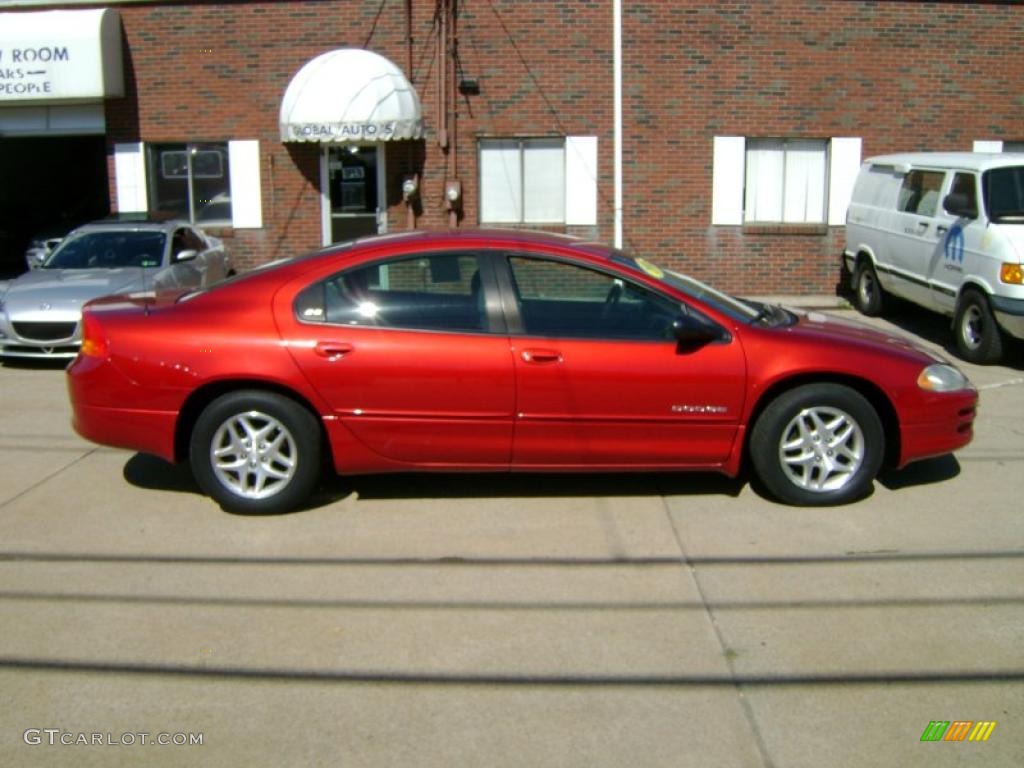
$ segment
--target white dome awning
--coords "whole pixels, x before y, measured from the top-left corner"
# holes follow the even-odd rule
[[[372,142],[420,138],[423,133],[422,111],[418,95],[401,70],[389,60],[373,52],[360,49],[339,49],[321,55],[306,63],[291,80],[283,98],[279,119],[282,142]]]

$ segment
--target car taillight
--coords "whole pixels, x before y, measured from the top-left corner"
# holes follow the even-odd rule
[[[84,356],[95,357],[105,357],[109,349],[100,323],[90,311],[84,310],[82,321],[82,342],[79,353]]]

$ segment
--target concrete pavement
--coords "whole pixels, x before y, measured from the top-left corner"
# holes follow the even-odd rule
[[[884,476],[869,499],[837,510],[792,509],[769,502],[743,483],[708,475],[652,476],[375,477],[333,482],[310,510],[268,519],[229,515],[198,494],[187,472],[149,458],[89,445],[71,433],[60,370],[0,366],[0,765],[222,765],[795,766],[1024,765],[1024,526],[1019,509],[1024,465],[1024,374],[1019,360],[1011,366],[962,366],[983,391],[975,442],[961,453]],[[922,732],[934,720],[990,720],[998,723],[986,743],[921,743]],[[875,323],[941,344],[943,331],[913,315]],[[149,744],[160,734],[202,736],[202,745]]]

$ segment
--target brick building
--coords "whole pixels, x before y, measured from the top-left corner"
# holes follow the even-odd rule
[[[301,0],[250,2],[111,0],[105,3],[0,0],[0,244],[7,267],[17,262],[29,235],[81,218],[116,213],[173,213],[193,218],[224,239],[239,263],[250,266],[370,231],[497,225],[536,227],[610,241],[736,292],[831,292],[837,279],[846,201],[862,158],[896,150],[1003,150],[1023,139],[1024,8],[1015,3],[792,0],[729,2],[578,0]]]

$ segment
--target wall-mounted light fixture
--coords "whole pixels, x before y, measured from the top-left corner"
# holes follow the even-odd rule
[[[403,200],[408,203],[417,197],[419,189],[419,178],[418,174],[411,174],[404,177],[402,183],[402,192]]]
[[[458,223],[458,215],[461,207],[462,195],[462,189],[461,182],[457,180],[449,180],[445,182],[444,193],[445,202],[449,213],[449,227],[453,229],[457,227]]]
[[[415,173],[413,174],[408,174],[403,177],[401,188],[402,196],[407,208],[407,229],[411,230],[416,228],[416,209],[419,196],[419,175]]]

